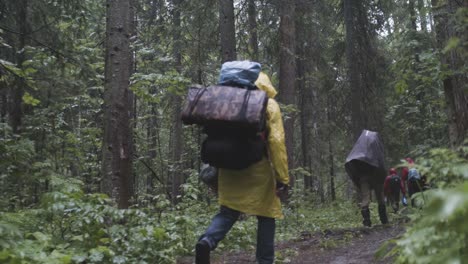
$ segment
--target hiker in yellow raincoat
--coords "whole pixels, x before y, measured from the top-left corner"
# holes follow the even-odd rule
[[[241,213],[257,216],[258,221],[256,258],[258,263],[273,263],[274,259],[275,218],[282,218],[280,197],[282,192],[287,192],[289,180],[284,130],[280,109],[278,104],[273,98],[277,93],[270,80],[266,74],[261,72],[255,84],[259,89],[265,91],[269,97],[266,114],[267,118],[266,129],[268,154],[264,156],[262,160],[242,170],[219,169],[218,188],[220,211],[213,219],[211,224],[196,246],[196,263],[209,263],[210,251],[216,248],[218,242],[222,240],[237,220]]]

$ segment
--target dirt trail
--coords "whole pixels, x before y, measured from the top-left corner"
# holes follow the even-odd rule
[[[392,263],[392,259],[379,260],[375,260],[374,254],[384,242],[388,240],[396,237],[404,232],[404,228],[397,224],[384,226],[380,225],[369,228],[362,228],[331,230],[320,233],[311,234],[304,232],[299,239],[292,241],[279,242],[276,247],[276,263],[311,264],[355,264],[378,263]],[[211,264],[246,264],[255,263],[254,252],[238,252],[219,255],[213,254]],[[179,259],[178,264],[185,264],[194,263],[193,257],[187,258]]]
[[[352,264],[375,263],[392,263],[392,259],[379,260],[375,260],[375,253],[383,243],[390,239],[394,238],[403,233],[403,227],[396,225],[394,226],[377,226],[370,228],[364,228],[345,230],[332,231],[320,237],[311,240],[307,240],[299,244],[297,255],[291,258],[291,263],[303,264],[308,263]],[[331,242],[331,247],[325,248],[323,246],[328,244],[323,241],[336,241],[335,246]]]

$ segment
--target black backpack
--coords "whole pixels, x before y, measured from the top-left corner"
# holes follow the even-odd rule
[[[395,192],[393,193],[399,192],[401,184],[401,180],[399,176],[399,175],[394,174],[396,175],[392,175],[390,179],[390,184],[392,192]]]
[[[238,128],[228,128],[220,126],[208,126],[204,128],[207,138],[203,141],[201,149],[201,157],[202,161],[209,164],[213,167],[237,170],[244,169],[261,160],[266,153],[266,131],[253,132],[253,131],[248,132]]]

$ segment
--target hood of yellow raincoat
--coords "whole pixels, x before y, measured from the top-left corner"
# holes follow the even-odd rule
[[[273,85],[272,84],[269,78],[265,73],[261,72],[260,73],[258,78],[255,82],[255,85],[261,90],[265,92],[269,98],[273,98],[276,96],[277,92]]]

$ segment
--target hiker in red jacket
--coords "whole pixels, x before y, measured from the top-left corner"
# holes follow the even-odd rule
[[[395,213],[399,210],[400,190],[405,198],[406,194],[403,181],[400,178],[395,169],[396,168],[391,168],[389,171],[390,174],[387,176],[384,182],[384,194],[387,199],[390,203]]]

